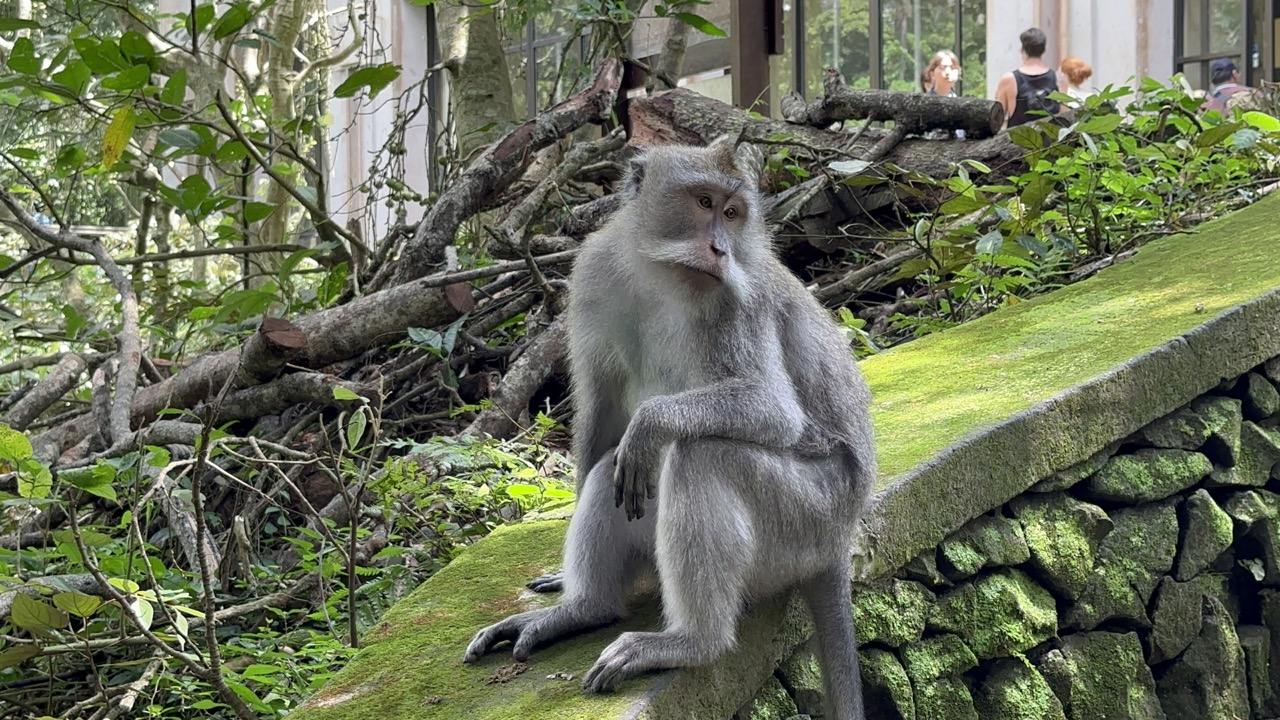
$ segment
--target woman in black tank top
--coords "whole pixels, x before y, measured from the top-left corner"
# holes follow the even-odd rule
[[[1036,75],[1029,75],[1014,69],[1013,74],[1016,84],[1016,97],[1014,110],[1007,120],[1007,127],[1012,127],[1038,120],[1046,119],[1045,115],[1038,113],[1029,116],[1029,112],[1040,111],[1055,115],[1060,110],[1060,103],[1050,98],[1049,94],[1058,90],[1057,72],[1050,68],[1047,72]]]

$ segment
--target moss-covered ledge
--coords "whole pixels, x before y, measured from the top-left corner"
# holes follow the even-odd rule
[[[873,388],[881,470],[879,488],[868,509],[858,555],[864,580],[887,574],[977,516],[1015,497],[1036,481],[1076,463],[1280,351],[1280,198],[1272,197],[1185,234],[1150,243],[1133,258],[1082,282],[866,360],[862,367]],[[508,652],[495,652],[473,667],[459,661],[473,631],[516,610],[556,600],[524,590],[523,581],[557,565],[567,520],[560,518],[503,527],[467,550],[388,613],[351,664],[292,716],[303,720],[445,718],[491,719],[700,718],[723,720],[752,698],[774,668],[809,632],[803,611],[785,598],[750,614],[737,652],[714,667],[639,677],[611,696],[585,696],[579,680],[603,647],[623,629],[657,625],[652,603],[624,627],[607,628],[537,651],[526,666],[514,666]]]

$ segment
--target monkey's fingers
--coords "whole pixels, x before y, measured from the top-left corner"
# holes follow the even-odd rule
[[[512,617],[483,629],[476,634],[466,650],[463,660],[464,663],[473,663],[480,659],[492,646],[505,640],[513,641],[519,636],[521,628],[519,623],[512,622]]]
[[[622,465],[616,463],[614,474],[614,486],[615,508],[622,507],[625,495],[625,471]]]
[[[559,592],[563,590],[563,571],[545,574],[533,579],[526,583],[526,587],[535,592],[540,593],[548,593]]]

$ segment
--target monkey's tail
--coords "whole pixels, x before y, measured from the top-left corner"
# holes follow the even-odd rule
[[[855,626],[853,622],[851,597],[851,571],[848,563],[842,563],[823,571],[801,586],[801,591],[810,609],[815,628],[815,635],[825,691],[828,720],[865,720],[862,693],[862,683]]]

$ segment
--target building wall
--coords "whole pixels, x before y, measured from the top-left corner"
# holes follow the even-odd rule
[[[1174,3],[1169,0],[1031,0],[1012,4],[1006,0],[987,0],[987,94],[992,99],[999,77],[1021,65],[1019,34],[1029,27],[1040,27],[1049,38],[1044,61],[1055,69],[1064,57],[1074,55],[1083,58],[1095,71],[1089,83],[1098,88],[1130,84],[1145,77],[1166,81],[1173,75]]]

